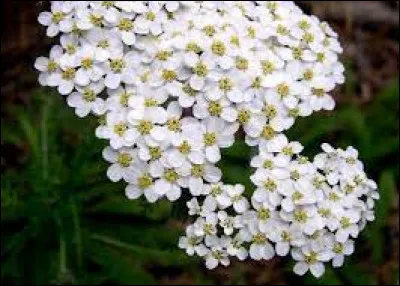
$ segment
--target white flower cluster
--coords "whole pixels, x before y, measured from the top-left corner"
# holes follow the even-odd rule
[[[229,265],[229,255],[244,261],[248,256],[255,260],[269,260],[276,255],[281,256],[291,255],[296,262],[294,272],[299,275],[303,275],[309,270],[314,276],[319,277],[325,272],[324,262],[332,261],[333,268],[342,266],[345,256],[352,254],[354,250],[354,240],[367,222],[374,219],[373,209],[375,200],[379,198],[376,184],[366,176],[356,150],[350,147],[345,150],[332,148],[329,144],[322,144],[324,153],[318,154],[312,163],[305,157],[298,155],[303,146],[296,142],[289,143],[282,134],[266,149],[259,147],[259,154],[252,159],[251,166],[257,168],[251,178],[256,188],[249,202],[244,196],[244,187],[240,185],[235,186],[219,184],[215,184],[205,187],[201,196],[188,201],[189,214],[198,216],[194,223],[186,228],[186,236],[181,237],[179,244],[190,255],[196,254],[205,257],[207,268],[215,268],[218,264]]]
[[[329,93],[337,84],[344,83],[343,66],[337,59],[342,50],[335,32],[324,22],[305,14],[291,2],[260,1],[51,1],[51,12],[41,12],[39,22],[47,27],[47,36],[53,37],[61,33],[60,44],[53,47],[48,58],[39,57],[34,66],[40,71],[39,82],[45,86],[57,87],[60,94],[67,96],[67,102],[81,118],[91,113],[100,117],[95,136],[109,140],[109,146],[103,152],[104,159],[111,163],[106,175],[113,181],[127,181],[126,194],[131,200],[143,196],[151,203],[165,197],[174,202],[185,192],[194,198],[188,202],[189,214],[199,216],[194,224],[189,226],[179,244],[190,255],[196,254],[205,257],[208,268],[229,264],[228,256],[235,256],[242,260],[249,256],[257,260],[290,254],[298,262],[294,270],[298,274],[304,274],[309,268],[316,277],[323,273],[323,262],[333,260],[333,266],[341,266],[344,256],[353,252],[353,240],[367,221],[373,219],[373,201],[378,198],[375,184],[366,177],[354,149],[338,150],[323,144],[325,153],[318,155],[312,163],[300,155],[303,147],[297,142],[289,142],[283,132],[291,127],[298,116],[305,117],[315,111],[334,109],[334,102]],[[251,195],[251,203],[246,199],[243,185],[226,185],[221,182],[222,173],[216,165],[221,159],[220,149],[232,146],[238,129],[244,130],[246,144],[258,147],[259,153],[250,163],[256,170],[251,179],[258,189]]]

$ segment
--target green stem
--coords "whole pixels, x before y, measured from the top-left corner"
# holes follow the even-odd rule
[[[41,149],[42,157],[41,155],[42,161],[42,176],[45,181],[48,177],[48,129],[47,124],[49,105],[49,101],[45,100],[42,114],[41,123]]]
[[[75,235],[74,240],[76,245],[77,261],[78,268],[81,269],[82,267],[82,241],[81,228],[79,215],[77,207],[74,201],[73,201],[71,205],[72,212],[73,218],[73,222],[75,230]]]
[[[60,273],[66,273],[67,269],[66,256],[66,243],[63,234],[62,230],[60,233],[60,242],[59,259],[59,265]]]

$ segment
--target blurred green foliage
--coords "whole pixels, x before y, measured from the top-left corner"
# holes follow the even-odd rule
[[[6,166],[1,179],[1,226],[2,230],[1,249],[1,282],[7,284],[155,284],[161,279],[185,274],[193,284],[214,284],[214,276],[205,270],[197,259],[188,257],[177,248],[178,236],[182,234],[186,216],[184,201],[174,205],[165,201],[149,204],[141,200],[129,201],[124,196],[124,185],[109,182],[105,174],[107,165],[101,158],[101,151],[106,142],[94,138],[96,120],[92,118],[78,119],[64,103],[62,98],[47,89],[40,89],[32,94],[30,104],[26,106],[7,106],[10,117],[1,122],[2,146],[13,146],[12,152],[6,156],[13,158],[13,163]],[[387,235],[385,231],[397,192],[398,172],[398,114],[399,88],[397,80],[379,93],[371,104],[364,106],[351,105],[342,107],[330,113],[320,113],[304,119],[300,119],[289,133],[289,137],[304,144],[306,154],[312,156],[317,153],[322,142],[329,142],[336,146],[352,145],[358,148],[368,174],[379,183],[381,198],[376,207],[377,220],[368,226],[360,239],[355,256],[346,260],[344,268],[339,270],[328,269],[322,280],[317,281],[311,277],[295,278],[297,283],[328,285],[333,284],[373,284],[377,283],[376,270],[389,254],[387,248]],[[232,183],[244,183],[251,193],[249,158],[254,151],[238,140],[233,147],[225,151],[220,167],[224,170],[224,181]],[[224,283],[246,283],[245,272],[235,272]],[[287,280],[294,280],[289,271],[292,265],[288,262],[286,266]],[[393,272],[393,282],[399,278]],[[366,247],[366,254],[358,247]]]

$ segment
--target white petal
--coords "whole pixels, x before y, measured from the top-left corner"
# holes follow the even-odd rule
[[[128,185],[125,190],[125,192],[126,196],[130,199],[136,199],[140,197],[143,193],[143,191],[136,186],[132,185]]]
[[[218,162],[221,158],[220,150],[219,150],[218,146],[215,145],[213,146],[206,147],[205,152],[206,150],[206,156],[208,160],[212,163],[214,163]]]
[[[307,264],[308,263],[302,262],[297,262],[294,267],[293,269],[294,273],[300,276],[302,276],[307,272],[309,268]]]
[[[310,266],[310,272],[317,278],[321,277],[325,271],[325,267],[323,263],[322,262],[318,262],[313,264]]]
[[[122,173],[121,169],[118,164],[114,164],[110,166],[107,171],[107,175],[110,180],[114,182],[120,181],[122,177]]]

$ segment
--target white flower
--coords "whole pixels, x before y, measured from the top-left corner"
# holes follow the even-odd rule
[[[116,89],[108,89],[107,91],[108,97],[106,100],[107,109],[111,111],[112,112],[119,112],[124,109],[125,113],[129,111],[129,102],[130,98],[136,95],[136,89],[134,86],[126,85],[125,84],[125,88],[121,87],[120,87]]]
[[[178,244],[179,248],[184,249],[185,249],[187,254],[191,256],[193,256],[197,250],[200,250],[201,248],[200,244],[202,240],[202,236],[196,236],[194,233],[194,227],[193,225],[189,225],[186,229],[186,236],[183,236],[179,238],[179,242]]]
[[[217,231],[216,226],[218,222],[218,219],[216,213],[209,213],[205,218],[201,217],[196,220],[194,224],[194,233],[198,236],[210,236],[215,235]]]
[[[219,161],[221,157],[220,148],[225,148],[229,147],[233,144],[234,140],[234,134],[238,128],[238,124],[233,124],[227,125],[223,120],[213,117],[209,117],[204,120],[202,126],[202,139],[205,146],[205,151],[206,157],[211,163],[215,163]]]
[[[106,113],[106,127],[101,135],[102,137],[110,140],[110,144],[115,150],[124,146],[132,146],[136,142],[138,135],[136,131],[126,120],[126,115],[122,113],[119,114],[115,113]]]
[[[137,125],[140,121],[147,120],[153,123],[157,123],[159,124],[167,122],[168,113],[161,105],[165,102],[167,98],[165,94],[159,91],[146,88],[137,90],[136,96],[130,97],[128,103],[132,110],[128,114],[128,119],[131,124]]]
[[[216,210],[217,206],[216,202],[212,200],[204,200],[203,204],[201,207],[196,198],[192,198],[188,203],[187,201],[187,206],[189,210],[189,215],[199,215],[203,217],[207,217],[208,215],[212,213]]]
[[[41,72],[39,76],[39,83],[44,86],[56,86],[57,84],[56,79],[57,81],[57,77],[59,70],[59,60],[63,53],[63,48],[59,45],[54,45],[50,51],[49,58],[43,57],[38,57],[35,62],[34,67]]]
[[[205,180],[209,183],[217,183],[221,178],[222,174],[221,170],[217,167],[213,165],[209,164],[191,164],[190,175],[186,178],[188,181],[188,186],[190,191],[192,195],[197,196],[195,195],[200,195],[203,190],[204,182]]]
[[[159,194],[155,191],[154,186],[154,181],[152,177],[148,171],[148,166],[142,162],[139,162],[136,167],[132,169],[132,174],[127,178],[129,183],[125,190],[126,196],[130,199],[136,199],[143,195],[144,195],[148,202],[153,203],[160,198]]]
[[[266,234],[260,230],[257,224],[249,224],[248,229],[241,229],[239,233],[244,240],[252,243],[251,244],[249,250],[249,255],[252,259],[257,260],[261,260],[263,259],[268,260],[274,257],[275,253],[273,246],[270,243]]]
[[[206,54],[199,56],[195,52],[190,52],[185,55],[184,59],[185,63],[191,70],[192,74],[188,82],[191,88],[197,91],[203,90],[204,87],[209,80],[211,80],[217,75],[213,71],[215,68],[215,63],[212,58],[211,58]]]
[[[135,70],[140,62],[138,53],[131,51],[124,55],[123,57],[117,54],[112,54],[107,62],[105,69],[105,77],[104,82],[107,87],[111,89],[115,89],[119,87],[121,82],[128,84],[134,84],[135,80],[136,71]]]
[[[134,14],[128,13],[119,13],[118,15],[117,24],[114,29],[114,30],[119,36],[122,40],[124,44],[128,45],[132,45],[135,44],[136,40],[136,36],[134,31],[134,27],[135,25],[133,20],[134,16]],[[120,2],[122,1],[117,1]]]
[[[170,84],[167,89],[167,90],[171,95],[172,96],[179,98],[178,99],[179,104],[184,108],[188,108],[192,106],[195,103],[197,91],[190,87],[189,83],[183,84],[179,82],[174,82],[174,84]]]
[[[48,27],[47,30],[47,36],[52,37],[56,36],[60,31],[68,33],[72,30],[72,20],[71,16],[72,6],[64,1],[51,1],[51,12],[40,12],[38,19],[39,23],[43,25]]]
[[[224,234],[226,235],[230,235],[233,233],[234,229],[234,218],[230,216],[224,211],[219,211],[217,214],[219,220],[219,224],[224,230]]]
[[[332,235],[331,238],[327,243],[328,247],[332,253],[331,252],[332,260],[332,264],[334,268],[340,267],[343,265],[345,256],[348,256],[354,253],[354,241],[352,240],[348,240],[342,243],[338,242],[337,243]]]
[[[227,251],[230,256],[236,256],[239,260],[243,261],[244,260],[248,257],[248,252],[244,246],[242,244],[245,242],[241,239],[240,235],[236,235],[233,239],[230,240],[228,244]]]
[[[325,228],[323,222],[320,216],[317,211],[316,207],[312,205],[308,206],[297,207],[293,212],[287,212],[281,211],[280,214],[283,220],[291,222],[297,227],[302,230],[305,234],[310,235],[314,234],[318,230]]]
[[[322,276],[325,271],[325,267],[323,262],[327,262],[332,258],[330,252],[325,250],[320,252],[315,252],[311,250],[308,246],[303,246],[300,250],[300,248],[293,249],[291,253],[293,258],[298,261],[294,266],[293,270],[296,274],[301,276],[305,274],[309,270],[314,276],[318,278]]]
[[[244,190],[245,192],[245,188],[243,185],[237,184],[233,186],[229,185],[225,186],[223,195],[222,195],[217,199],[219,204],[224,208],[226,208],[232,205],[234,209],[237,213],[242,213],[246,211],[249,207],[249,204],[247,200],[243,195]]]
[[[205,157],[203,147],[204,146],[201,141],[199,141],[192,137],[186,136],[183,134],[179,134],[177,138],[170,143],[175,147],[171,148],[167,151],[167,159],[169,164],[174,167],[180,167],[188,161],[192,163],[202,165],[205,161]],[[181,124],[185,125],[184,120]]]
[[[105,68],[103,63],[99,63],[95,61],[95,49],[92,47],[87,45],[80,48],[77,54],[77,60],[80,66],[76,72],[77,78],[77,84],[82,85],[86,85],[90,81],[99,81],[103,76],[105,72]]]
[[[258,187],[253,194],[254,200],[261,203],[267,202],[274,206],[278,206],[282,200],[282,196],[278,190],[283,186],[280,186],[284,183],[284,179],[287,179],[287,175],[286,172],[277,172],[271,174],[268,170],[262,169],[257,169],[255,173],[250,176],[251,181]]]
[[[204,119],[210,116],[219,117],[223,119],[228,122],[234,122],[237,118],[237,110],[232,106],[231,102],[224,97],[218,100],[212,101],[207,100],[202,96],[198,96],[196,104],[193,107],[193,114],[196,118],[200,119]]]
[[[153,164],[150,170],[150,174],[157,179],[155,180],[155,184],[154,188],[156,193],[160,196],[166,196],[170,201],[174,201],[178,199],[181,195],[181,185],[183,184],[182,177],[183,173],[179,169],[169,168],[164,167],[161,163],[157,164]]]
[[[88,45],[94,50],[94,56],[97,61],[104,62],[110,58],[114,58],[122,57],[123,53],[123,44],[121,40],[116,32],[111,30],[106,30],[99,28],[90,29],[82,40],[83,46]]]
[[[167,14],[162,10],[162,4],[155,2],[149,2],[148,10],[144,13],[135,18],[135,24],[134,31],[139,34],[146,34],[150,33],[156,36],[162,33],[163,29],[162,30],[162,25],[167,19]]]
[[[223,249],[220,245],[216,245],[211,247],[210,252],[205,256],[206,258],[206,267],[209,269],[213,269],[217,267],[219,263],[227,267],[230,263],[227,251]]]
[[[349,211],[344,211],[340,214],[338,214],[340,225],[336,233],[336,240],[339,242],[344,243],[347,239],[348,241],[349,236],[355,238],[358,236],[359,232],[359,228],[357,224],[357,223],[360,219],[360,213],[354,210],[347,210]]]
[[[278,223],[280,224],[275,224],[274,228],[270,236],[270,240],[276,243],[275,247],[277,255],[282,256],[286,256],[289,252],[291,246],[298,247],[303,246],[306,242],[305,237],[301,230],[295,226],[284,223]]]
[[[103,150],[103,158],[112,164],[107,171],[107,176],[114,182],[121,180],[122,178],[127,181],[129,181],[133,173],[133,169],[136,168],[136,164],[138,159],[137,154],[137,149],[128,148],[124,147],[120,149],[115,150],[110,147],[108,147]]]
[[[67,98],[67,104],[70,106],[75,108],[75,112],[79,117],[83,117],[87,116],[91,112],[97,115],[101,115],[105,113],[106,109],[105,103],[103,99],[96,96],[104,89],[104,84],[101,82],[95,82],[83,88],[77,87],[78,92],[74,92],[70,94]]]

